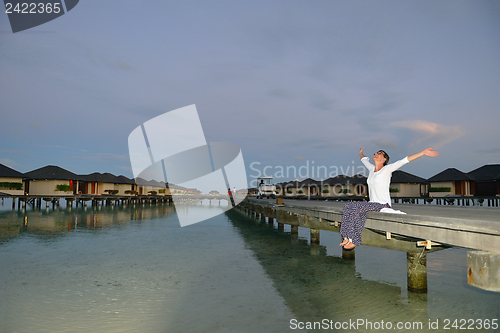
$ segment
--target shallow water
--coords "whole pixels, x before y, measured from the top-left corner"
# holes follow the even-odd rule
[[[120,206],[82,209],[6,211],[0,214],[0,332],[284,332],[295,324],[327,320],[339,323],[360,320],[371,321],[373,329],[362,326],[331,330],[346,332],[386,331],[375,327],[382,322],[422,323],[422,328],[396,330],[430,332],[455,331],[451,325],[455,319],[500,319],[500,294],[484,291],[468,286],[466,280],[466,249],[453,248],[428,254],[428,293],[423,295],[406,292],[406,253],[364,246],[356,247],[356,261],[342,260],[338,234],[321,231],[321,244],[313,247],[308,241],[308,229],[300,228],[298,237],[291,235],[289,227],[282,231],[271,225],[249,218],[236,209],[206,221],[181,228],[172,205],[148,206]],[[178,213],[196,214],[197,207],[185,206]],[[444,330],[445,319],[451,319],[450,330]],[[429,322],[440,324],[437,330],[429,329]]]

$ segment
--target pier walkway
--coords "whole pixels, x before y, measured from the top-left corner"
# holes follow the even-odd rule
[[[74,202],[77,207],[79,205],[86,206],[89,200],[93,206],[125,204],[138,204],[164,202],[171,203],[173,199],[172,195],[123,195],[101,194],[97,195],[93,194],[69,195],[18,195],[2,194],[0,191],[0,200],[12,199],[12,209],[16,209],[16,200],[18,209],[25,209],[27,205],[37,208],[42,208],[42,201],[46,202],[45,207],[48,209],[51,204],[54,207],[59,206],[60,200],[64,198],[67,208],[71,208]],[[196,202],[207,199],[210,200],[224,200],[229,201],[228,195],[175,195],[180,202]]]
[[[469,283],[488,290],[500,291],[500,217],[496,208],[394,204],[393,209],[402,211],[408,214],[400,214],[369,212],[362,236],[363,240],[362,245],[373,246],[407,252],[409,273],[420,270],[426,277],[425,251],[442,249],[448,246],[457,246],[481,251],[468,252],[468,268]],[[243,210],[262,219],[276,219],[279,229],[285,224],[291,225],[292,233],[298,232],[298,226],[311,229],[311,243],[319,243],[319,230],[338,232],[345,203],[328,201],[284,200],[278,205],[276,200],[249,198],[240,205]],[[414,276],[408,275],[408,288],[415,291],[426,290],[426,284]],[[348,258],[349,251],[345,251]]]
[[[408,214],[400,214],[369,212],[365,227],[393,234],[402,235],[424,240],[428,240],[437,243],[500,253],[500,213],[494,208],[480,207],[435,206],[425,205],[393,204],[393,209],[402,211]],[[330,230],[330,222],[340,222],[342,218],[342,211],[345,203],[328,201],[309,201],[283,200],[283,206],[277,206],[275,200],[255,199],[249,198],[248,203],[324,220],[324,222],[317,221],[317,229]]]

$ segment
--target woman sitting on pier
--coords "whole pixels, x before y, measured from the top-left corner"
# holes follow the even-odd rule
[[[367,179],[370,202],[348,202],[344,207],[340,231],[343,241],[340,245],[347,249],[352,249],[357,245],[361,244],[361,233],[364,227],[368,211],[379,211],[384,208],[391,208],[391,201],[389,189],[392,173],[404,165],[424,155],[434,157],[440,154],[436,151],[432,151],[433,148],[428,148],[420,152],[402,159],[389,165],[389,156],[385,151],[381,150],[375,153],[373,157],[374,165],[370,163],[368,158],[363,153],[364,147],[360,149],[359,154],[362,162],[369,171],[369,175]]]

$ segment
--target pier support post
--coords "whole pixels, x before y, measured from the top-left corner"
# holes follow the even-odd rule
[[[293,234],[298,235],[298,227],[299,229],[298,225],[291,225],[291,234],[293,235],[295,235]]]
[[[310,249],[310,254],[316,256],[321,254],[321,249],[319,244],[311,244]]]
[[[427,275],[426,258],[426,254],[425,250],[417,252],[407,252],[407,287],[409,291],[423,293],[427,292]]]
[[[274,218],[276,215],[275,210],[269,207],[266,207],[264,211],[264,215],[268,218],[268,224],[274,226]]]
[[[342,247],[342,259],[345,260],[354,260],[355,258],[355,248],[347,250]]]
[[[500,254],[484,251],[469,251],[467,254],[467,264],[468,284],[485,290],[491,291],[500,292]]]
[[[278,223],[278,229],[279,231],[283,231],[284,229],[284,224],[282,223]]]
[[[310,240],[311,244],[319,244],[320,242],[320,230],[318,229],[312,229],[311,227],[310,232]]]
[[[272,217],[267,217],[268,219],[268,224],[270,227],[274,227],[274,218]]]

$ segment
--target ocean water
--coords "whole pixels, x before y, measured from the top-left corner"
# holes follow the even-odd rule
[[[5,209],[0,214],[0,332],[274,332],[297,331],[367,332],[404,331],[436,332],[459,331],[475,332],[494,331],[478,327],[487,320],[500,319],[500,293],[487,292],[467,285],[466,249],[452,248],[427,254],[428,294],[417,294],[406,291],[406,253],[364,246],[356,247],[356,260],[342,260],[338,233],[320,232],[321,245],[310,245],[308,229],[299,228],[299,236],[291,235],[289,227],[280,232],[275,225],[255,220],[234,209],[204,222],[181,228],[173,205],[119,206],[68,210],[63,208],[19,211]],[[178,207],[178,214],[197,214],[198,206]]]

